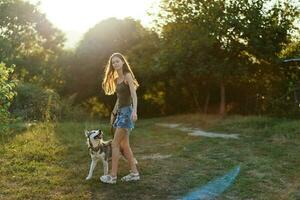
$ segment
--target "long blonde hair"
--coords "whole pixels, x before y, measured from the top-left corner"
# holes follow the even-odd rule
[[[111,95],[115,93],[116,89],[116,84],[115,80],[118,76],[117,71],[113,68],[112,63],[112,58],[116,56],[117,57],[121,59],[124,63],[122,69],[125,76],[126,73],[130,73],[132,75],[135,88],[137,89],[139,85],[132,71],[130,66],[127,61],[121,53],[113,53],[110,57],[108,62],[105,68],[105,73],[104,78],[102,83],[102,87],[106,95]]]

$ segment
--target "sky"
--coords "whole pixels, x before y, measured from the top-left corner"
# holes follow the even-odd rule
[[[141,21],[142,25],[146,27],[151,27],[151,17],[147,15],[147,11],[153,10],[155,12],[158,6],[159,0],[27,0],[35,5],[39,2],[39,8],[42,13],[46,14],[48,20],[52,22],[54,26],[55,26],[64,32],[66,35],[67,40],[66,45],[67,48],[73,48],[81,38],[85,32],[101,21],[110,17],[115,17],[119,19],[122,19],[126,17],[130,17]]]
[[[55,26],[61,30],[66,34],[67,41],[66,42],[66,48],[74,48],[81,38],[88,30],[101,21],[110,17],[115,17],[119,19],[122,19],[126,17],[131,17],[137,20],[140,20],[143,26],[147,27],[151,27],[151,17],[147,15],[147,11],[157,12],[160,0],[26,0],[34,4],[39,3],[39,8],[42,13],[45,13],[49,21]],[[299,0],[289,0],[293,3],[300,6]],[[300,28],[300,19],[297,24]]]

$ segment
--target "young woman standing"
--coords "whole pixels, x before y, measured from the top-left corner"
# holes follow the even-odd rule
[[[100,179],[103,183],[115,184],[117,180],[118,163],[119,159],[120,152],[120,148],[122,149],[129,163],[131,169],[129,174],[125,176],[120,180],[125,181],[136,181],[140,179],[139,173],[136,166],[136,161],[134,158],[133,153],[130,146],[129,140],[129,136],[130,132],[134,127],[134,123],[137,119],[137,97],[136,90],[139,85],[128,63],[122,54],[118,53],[111,54],[111,56],[105,69],[105,75],[102,83],[102,87],[106,95],[111,95],[116,92],[117,96],[117,100],[113,110],[111,114],[111,122],[115,130],[114,137],[112,143],[112,168],[110,174],[101,176]]]

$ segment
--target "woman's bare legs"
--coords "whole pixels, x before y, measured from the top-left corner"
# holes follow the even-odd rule
[[[137,167],[136,166],[135,159],[133,155],[133,153],[130,146],[129,139],[129,133],[127,129],[123,129],[125,132],[125,134],[123,138],[122,139],[121,144],[121,148],[122,148],[126,158],[127,158],[131,171],[131,172],[136,173],[138,173]]]
[[[120,145],[122,140],[124,140],[126,133],[125,129],[121,128],[116,128],[116,129],[113,141],[112,142],[112,165],[111,176],[113,177],[117,176],[118,167],[118,163],[120,155]]]

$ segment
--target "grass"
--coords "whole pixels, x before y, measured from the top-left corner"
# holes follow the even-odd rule
[[[242,167],[239,175],[232,186],[221,195],[218,199],[300,199],[300,120],[294,120],[249,116],[250,117],[234,116],[223,118],[214,116],[195,115],[192,114],[141,120],[136,124],[136,129],[132,132],[130,137],[133,150],[138,161],[142,179],[140,182],[127,184],[119,182],[115,185],[107,185],[100,183],[99,177],[102,173],[102,167],[101,163],[96,168],[92,180],[85,181],[88,172],[90,161],[83,131],[85,129],[101,128],[105,132],[108,140],[109,131],[108,122],[95,122],[77,123],[69,122],[53,124],[38,124],[32,127],[18,130],[0,151],[0,199],[144,199],[179,199],[194,188],[205,184],[216,177],[221,176],[237,165]],[[240,140],[189,136],[185,133],[174,129],[165,128],[154,125],[157,123],[180,123],[186,126],[199,127],[208,131],[240,134]],[[119,164],[119,178],[128,173],[128,167],[126,162],[121,160]],[[151,159],[151,155],[167,156],[162,159]]]

